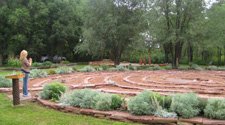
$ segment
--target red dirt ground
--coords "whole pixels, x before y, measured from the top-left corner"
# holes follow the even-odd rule
[[[153,91],[158,92],[165,95],[170,95],[176,93],[182,93],[193,92],[198,93],[200,97],[209,98],[218,98],[225,97],[225,71],[186,71],[168,70],[162,71],[138,71],[116,72],[97,72],[85,73],[77,72],[72,74],[64,75],[55,75],[47,77],[48,78],[31,79],[29,85],[29,90],[41,90],[44,85],[49,83],[53,81],[58,81],[63,83],[71,89],[91,88],[94,89],[105,92],[121,94],[130,95],[134,95],[144,90],[149,90]]]

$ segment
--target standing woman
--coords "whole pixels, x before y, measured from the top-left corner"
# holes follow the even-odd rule
[[[32,64],[32,58],[27,59],[28,53],[26,50],[22,50],[20,54],[20,60],[22,65],[21,70],[25,75],[25,77],[23,79],[23,96],[26,97],[28,96],[28,81],[30,70],[30,68]]]

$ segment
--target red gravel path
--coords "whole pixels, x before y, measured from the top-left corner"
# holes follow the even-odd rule
[[[101,72],[83,73],[77,72],[72,74],[64,75],[55,75],[47,77],[48,78],[31,79],[29,85],[29,90],[38,90],[42,89],[43,85],[47,84],[53,81],[58,81],[63,83],[67,86],[72,89],[91,88],[106,92],[114,93],[118,93],[130,95],[134,95],[144,90],[149,90],[161,93],[162,94],[168,95],[176,93],[194,92],[199,94],[199,96],[208,98],[217,97],[225,97],[225,71],[183,71],[169,70],[171,71],[165,70],[167,71],[139,71],[117,72]]]

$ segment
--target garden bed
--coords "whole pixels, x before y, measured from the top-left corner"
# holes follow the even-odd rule
[[[175,118],[163,118],[152,116],[135,116],[130,114],[130,113],[118,111],[101,111],[90,109],[85,109],[69,106],[62,106],[56,103],[38,98],[37,97],[37,101],[41,104],[48,107],[55,109],[59,111],[70,113],[80,114],[92,116],[100,118],[104,118],[109,119],[126,122],[135,122],[147,124],[153,123],[157,123],[166,124],[173,123],[175,124],[180,122],[185,123],[197,124],[210,125],[223,125],[225,124],[225,120],[213,120],[205,118],[199,117],[189,119]]]

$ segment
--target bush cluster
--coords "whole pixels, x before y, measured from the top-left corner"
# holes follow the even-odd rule
[[[33,78],[40,78],[47,77],[47,72],[43,70],[38,69],[34,69],[30,71],[30,77]]]
[[[9,58],[7,61],[7,66],[14,67],[20,67],[21,65],[21,61],[19,59],[15,58]]]
[[[0,87],[7,88],[11,87],[12,85],[12,84],[11,80],[5,78],[1,76],[0,77]]]
[[[214,119],[220,119],[222,120],[223,119],[224,121],[225,117],[225,99],[209,99],[206,106],[204,110],[204,115],[209,118]]]
[[[78,71],[83,72],[93,72],[97,70],[93,67],[91,66],[86,66],[84,67],[83,68],[78,70]]]
[[[66,88],[62,83],[57,82],[53,82],[53,83],[48,84],[44,86],[43,90],[40,94],[40,97],[43,99],[45,99],[50,100],[48,99],[55,101],[59,100],[59,99],[64,92],[65,94]]]
[[[88,89],[85,89],[81,90],[77,90],[70,93],[64,94],[61,98],[60,100],[61,104],[66,105],[67,105],[84,108],[91,108],[99,110],[110,110],[120,108],[122,104],[123,100],[120,96],[116,95],[108,94]]]
[[[60,67],[56,69],[56,73],[59,74],[69,74],[73,72],[74,71],[73,68],[64,66],[62,67]]]

